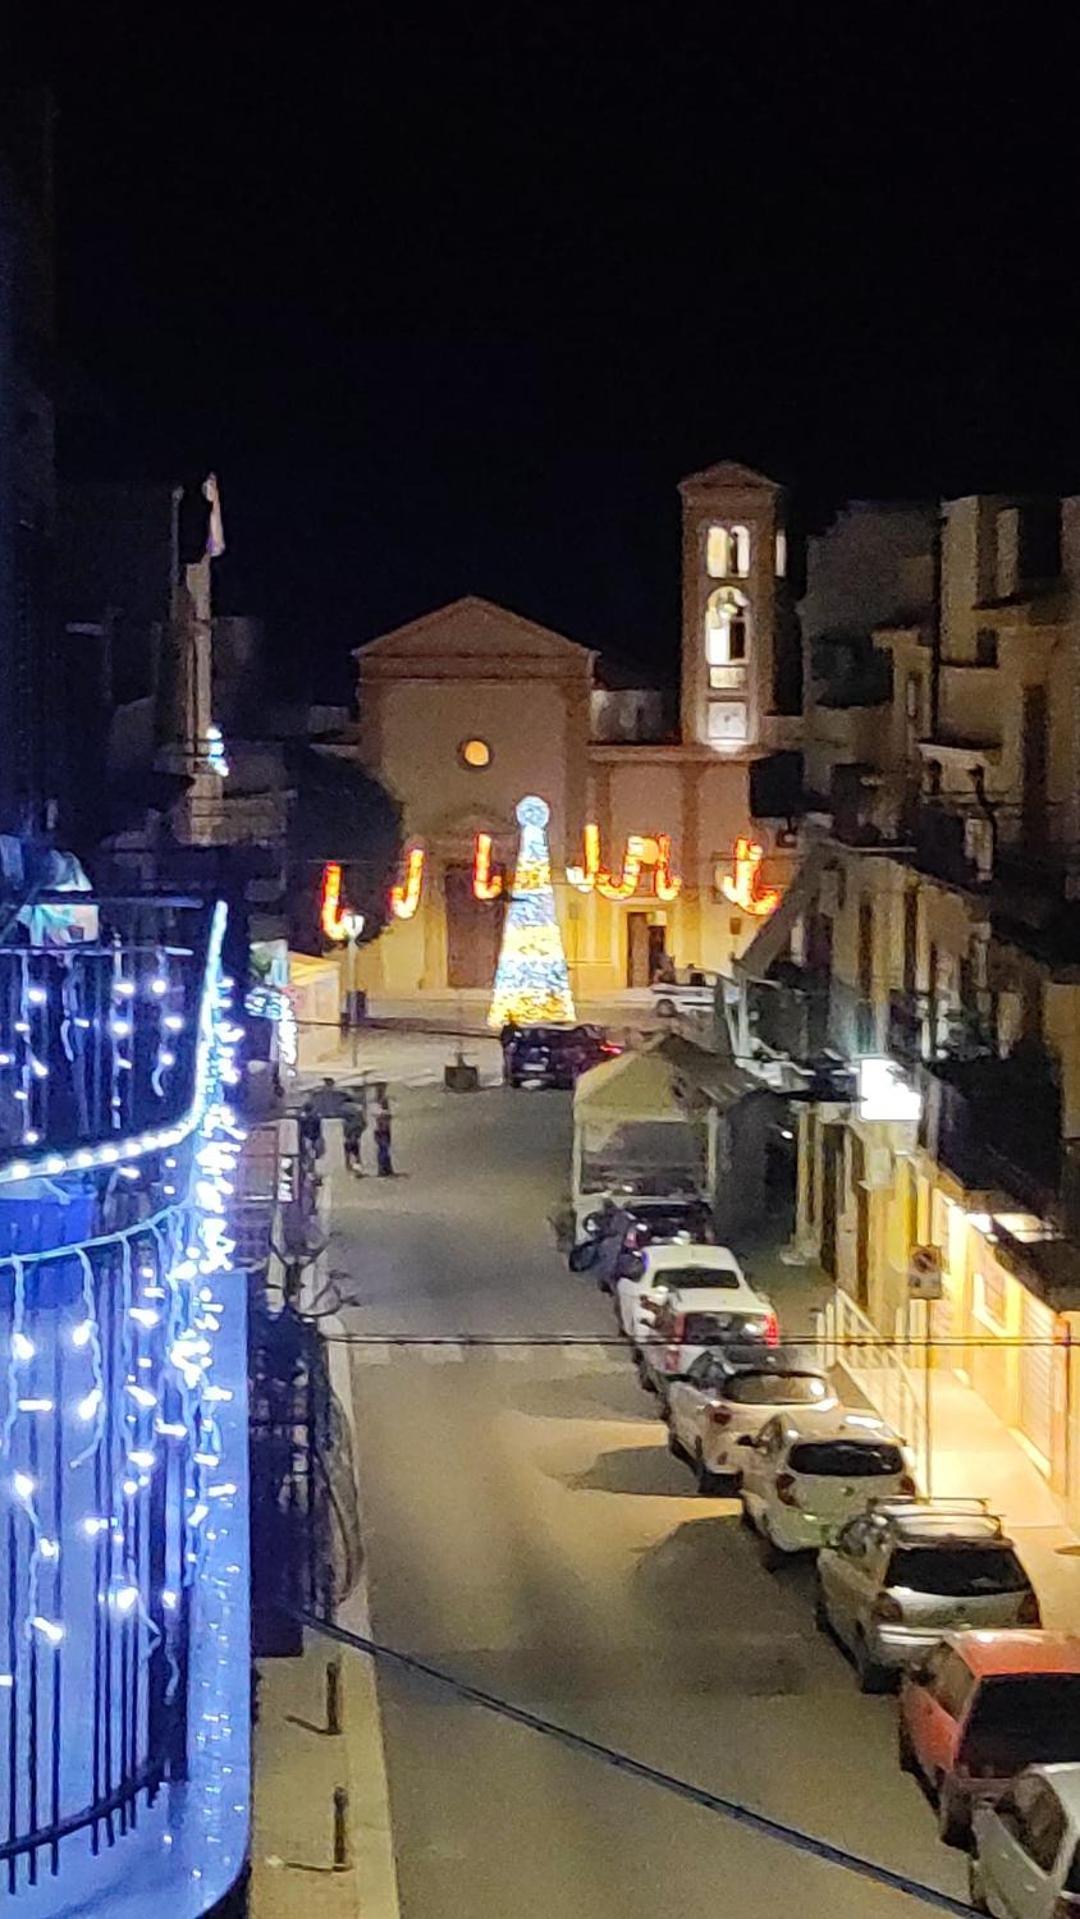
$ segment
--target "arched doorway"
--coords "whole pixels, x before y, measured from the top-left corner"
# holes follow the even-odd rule
[[[504,911],[503,899],[493,902],[477,900],[473,887],[473,865],[447,864],[444,873],[444,893],[447,939],[447,985],[455,989],[490,989],[493,984],[501,939]]]

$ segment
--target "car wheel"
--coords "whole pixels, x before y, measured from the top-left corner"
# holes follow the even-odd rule
[[[971,1906],[977,1913],[988,1914],[991,1910],[983,1890],[981,1870],[977,1858],[970,1858],[968,1864],[968,1899]]]
[[[917,1777],[919,1767],[907,1724],[902,1715],[898,1720],[898,1760],[901,1771]]]
[[[697,1490],[699,1495],[705,1497],[714,1497],[719,1496],[722,1490],[722,1483],[719,1477],[713,1474],[706,1465],[703,1458],[699,1453],[696,1459],[694,1468]]]
[[[767,1532],[763,1529],[760,1536],[760,1550],[761,1562],[765,1570],[775,1574],[784,1569],[788,1562],[788,1557],[773,1541]]]
[[[938,1797],[938,1820],[939,1836],[944,1844],[954,1847],[963,1848],[969,1845],[971,1837],[970,1813],[965,1806],[957,1804],[945,1778],[940,1783]]]
[[[854,1652],[854,1659],[860,1690],[866,1694],[878,1694],[890,1689],[892,1678],[888,1669],[873,1659],[863,1635],[859,1633],[856,1638]]]

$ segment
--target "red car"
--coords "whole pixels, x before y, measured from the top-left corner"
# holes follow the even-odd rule
[[[908,1671],[902,1682],[899,1712],[899,1753],[902,1769],[921,1775],[937,1797],[941,1835],[947,1844],[967,1843],[975,1802],[1000,1799],[1018,1773],[1033,1763],[1080,1761],[1080,1636],[1051,1631],[1004,1628],[949,1633],[927,1658]]]

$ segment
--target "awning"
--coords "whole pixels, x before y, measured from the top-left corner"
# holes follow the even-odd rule
[[[810,843],[802,863],[779,903],[768,917],[742,954],[732,962],[735,980],[759,979],[766,976],[770,967],[787,945],[796,922],[816,898],[827,859],[827,846],[822,840]]]
[[[621,1122],[683,1122],[702,1117],[708,1106],[725,1110],[747,1095],[762,1091],[760,1082],[721,1055],[710,1052],[679,1035],[666,1035],[639,1052],[629,1052],[580,1076],[574,1094],[575,1125],[608,1125]]]

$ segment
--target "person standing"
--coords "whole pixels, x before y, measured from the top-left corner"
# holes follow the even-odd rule
[[[504,1083],[509,1083],[511,1076],[513,1051],[515,1043],[520,1036],[520,1029],[515,1019],[510,1015],[499,1034],[502,1055]]]
[[[392,1118],[386,1083],[380,1083],[375,1087],[376,1101],[374,1124],[374,1134],[377,1162],[377,1176],[382,1177],[394,1177],[394,1169],[392,1161]]]
[[[363,1137],[367,1124],[366,1106],[364,1099],[350,1096],[342,1111],[343,1150],[346,1169],[358,1177],[363,1175],[362,1152]]]

